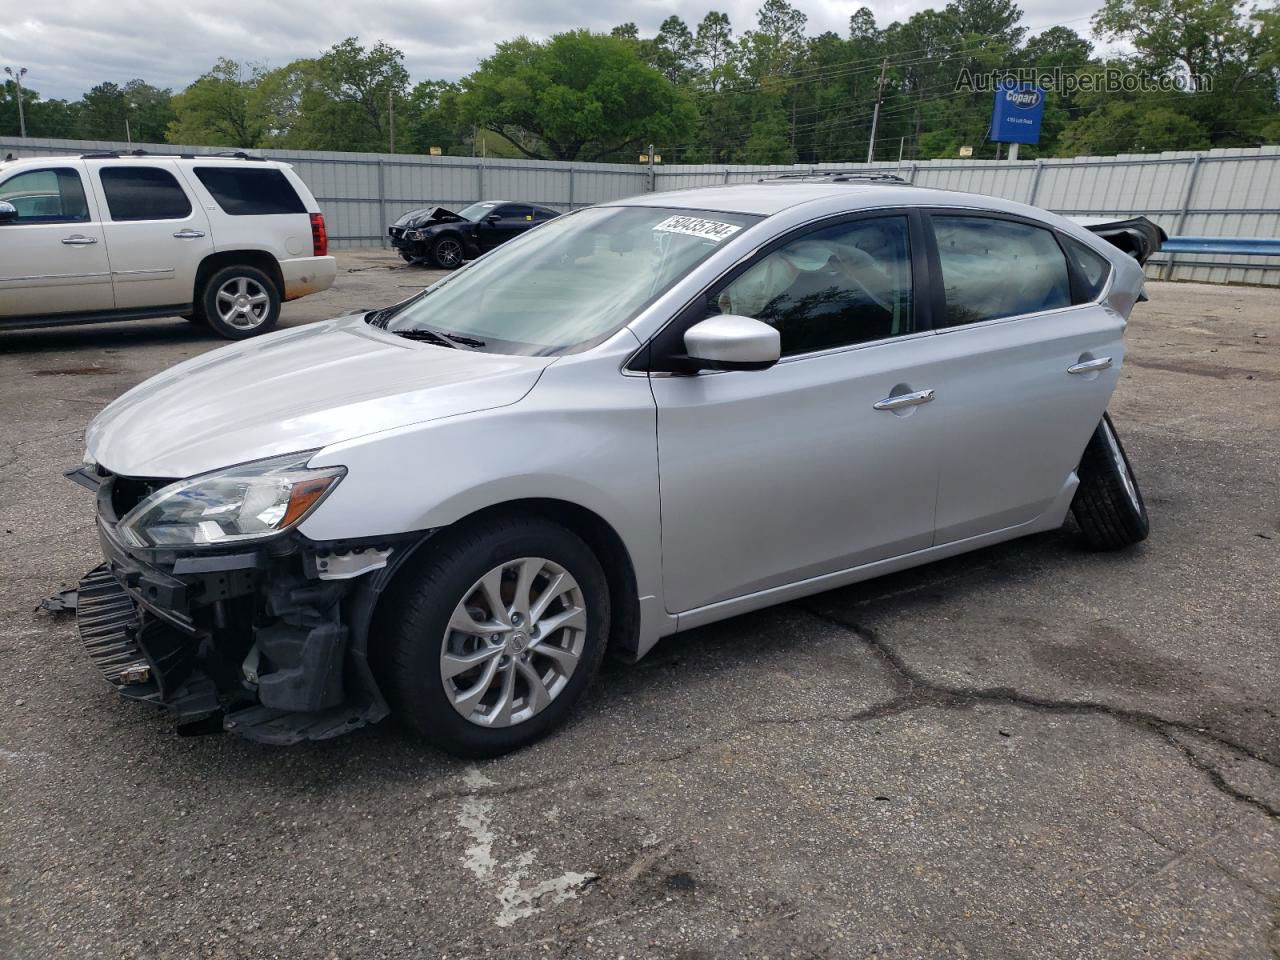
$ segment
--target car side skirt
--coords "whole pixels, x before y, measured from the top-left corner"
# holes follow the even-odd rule
[[[0,318],[0,330],[24,329],[53,326],[115,322],[172,317],[179,317],[192,312],[193,304],[187,303],[136,309],[100,311],[84,313],[68,313]]]

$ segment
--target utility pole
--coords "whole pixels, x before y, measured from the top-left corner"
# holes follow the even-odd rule
[[[877,99],[874,110],[867,159],[868,164],[873,163],[873,158],[878,122],[878,117],[880,110],[886,76],[887,64],[887,57],[883,60],[879,79]]]
[[[13,67],[6,66],[3,71],[13,78],[16,86],[16,96],[20,126],[20,136],[25,139],[26,135],[25,120],[22,93],[22,77],[26,75],[28,71],[26,67],[17,68],[16,73]]]
[[[388,95],[389,138],[389,153],[395,153],[394,124],[394,89],[390,89]]]

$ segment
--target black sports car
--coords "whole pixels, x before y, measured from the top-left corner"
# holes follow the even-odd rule
[[[438,206],[415,209],[404,214],[388,228],[391,244],[407,262],[429,261],[439,268],[450,269],[460,266],[464,260],[474,258],[535,226],[558,216],[558,211],[534,204],[505,201],[481,201],[467,206],[457,213]]]

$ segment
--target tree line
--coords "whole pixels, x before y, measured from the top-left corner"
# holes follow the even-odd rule
[[[808,33],[806,14],[785,0],[765,0],[753,24],[738,32],[726,14],[712,11],[693,27],[673,15],[650,37],[628,22],[605,34],[576,30],[540,42],[522,36],[502,43],[461,81],[411,80],[401,51],[381,40],[369,46],[349,37],[321,54],[276,68],[224,59],[177,94],[140,81],[98,84],[77,101],[41,99],[37,91],[23,88],[27,130],[30,136],[121,140],[127,131],[135,141],[234,147],[425,153],[434,147],[446,154],[631,162],[652,142],[666,162],[814,163],[865,160],[879,101],[874,157],[883,161],[954,156],[967,145],[976,157],[996,157],[1000,148],[988,140],[992,92],[957,88],[957,78],[1022,67],[1076,78],[1114,76],[1134,78],[1133,89],[1101,90],[1079,81],[1048,92],[1040,145],[1023,149],[1023,158],[1243,146],[1280,142],[1280,4],[1247,10],[1232,0],[1108,0],[1091,19],[1093,41],[1122,44],[1131,54],[1101,54],[1090,39],[1063,23],[1031,35],[1014,0],[956,0],[881,28],[865,6],[851,16],[846,33]],[[15,84],[9,79],[0,102],[0,132],[18,133]]]

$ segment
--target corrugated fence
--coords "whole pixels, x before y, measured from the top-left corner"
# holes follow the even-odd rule
[[[748,181],[778,173],[833,169],[896,173],[918,185],[999,196],[1074,216],[1123,217],[1145,214],[1173,235],[1280,238],[1280,147],[1270,147],[1026,161],[934,160],[891,165],[858,163],[805,166],[671,165],[649,168],[637,165],[278,150],[254,152],[293,164],[325,210],[334,246],[375,246],[383,242],[386,225],[409,208],[430,204],[456,208],[478,199],[521,199],[565,210],[649,191]],[[1187,280],[1280,285],[1280,261],[1273,257],[1179,253],[1158,255],[1147,268],[1150,276]],[[0,156],[72,155],[95,151],[141,149],[157,152],[212,152],[218,148],[112,142],[0,138]]]

